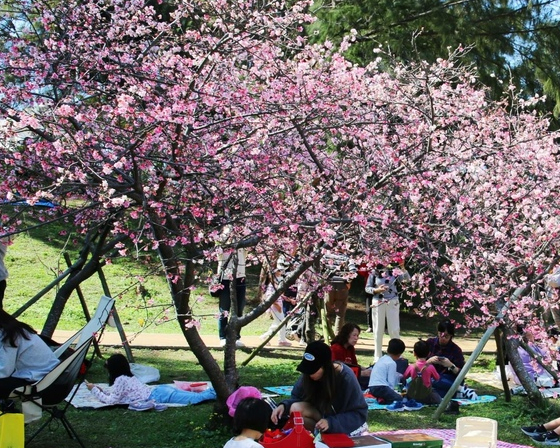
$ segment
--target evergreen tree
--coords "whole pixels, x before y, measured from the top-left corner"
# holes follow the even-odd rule
[[[540,108],[544,111],[554,111],[556,119],[560,113],[558,102],[560,98],[560,15],[554,0],[458,0],[428,0],[420,2],[407,0],[380,0],[323,2],[319,0],[312,6],[319,20],[308,29],[312,41],[319,42],[330,40],[337,43],[346,35],[356,30],[356,44],[348,50],[347,55],[354,62],[365,64],[376,58],[376,48],[388,49],[401,60],[408,61],[419,59],[431,62],[448,56],[450,51],[462,46],[470,49],[465,60],[475,65],[481,81],[490,88],[495,99],[499,97],[511,82],[527,97],[546,94],[551,98]]]

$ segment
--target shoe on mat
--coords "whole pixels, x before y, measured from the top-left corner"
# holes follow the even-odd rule
[[[155,405],[156,404],[152,401],[137,401],[139,402],[134,402],[130,404],[128,408],[129,410],[138,411],[140,412],[149,410],[154,409]]]
[[[290,347],[293,345],[288,341],[279,341],[278,344],[278,346],[285,347]]]
[[[225,347],[226,343],[226,339],[220,339],[219,343],[221,347]]]
[[[236,346],[237,348],[241,348],[245,347],[245,344],[239,339],[237,340],[236,341]]]
[[[154,403],[154,407],[153,408],[154,410],[159,412],[164,411],[169,408],[168,407],[168,406],[164,404],[155,402],[157,403]]]
[[[538,425],[540,426],[532,426],[522,427],[520,428],[523,433],[531,437],[544,434],[548,431],[541,426],[543,425]]]
[[[543,434],[541,434],[533,436],[530,438],[535,442],[540,444],[549,445],[560,445],[560,442],[559,435],[552,431],[550,431]]]
[[[394,412],[401,412],[405,410],[405,407],[402,401],[396,401],[391,404],[387,405],[386,409],[389,411]]]
[[[410,399],[405,402],[404,403],[404,409],[410,411],[414,411],[419,410],[423,408],[423,406],[422,404],[417,402],[413,399]]]

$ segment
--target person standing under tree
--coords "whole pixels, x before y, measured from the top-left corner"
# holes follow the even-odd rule
[[[377,362],[382,356],[383,339],[386,322],[390,339],[396,339],[400,338],[400,304],[397,287],[397,282],[405,282],[410,280],[410,276],[404,266],[404,259],[399,264],[399,268],[390,265],[386,267],[380,263],[370,274],[366,283],[365,292],[373,295],[371,307],[372,319],[372,328],[375,340],[374,362]]]
[[[339,254],[330,253],[324,256],[323,260],[329,280],[329,284],[325,299],[327,313],[327,317],[332,326],[332,330],[336,336],[345,322],[345,318],[349,297],[349,290],[351,286],[352,279],[356,276],[357,269],[354,263],[348,256]]]
[[[225,346],[226,340],[226,330],[228,322],[228,317],[231,307],[231,287],[232,282],[235,289],[237,304],[237,317],[242,316],[246,300],[246,284],[245,279],[246,249],[239,249],[232,254],[227,254],[221,253],[218,257],[218,275],[223,287],[220,292],[219,299],[219,313],[218,328],[221,347]],[[240,334],[237,334],[236,347],[245,347],[240,338]]]

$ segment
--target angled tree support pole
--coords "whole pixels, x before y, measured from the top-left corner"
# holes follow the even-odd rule
[[[437,421],[453,397],[460,384],[462,383],[468,372],[482,351],[486,343],[499,327],[498,321],[499,323],[505,314],[511,303],[522,294],[526,287],[520,287],[515,290],[510,299],[502,308],[494,319],[494,323],[487,329],[473,352],[464,366],[459,373],[456,379],[439,405],[434,414],[434,417]]]
[[[121,322],[117,312],[116,307],[113,307],[112,313],[112,317],[120,337],[122,345],[125,351],[127,358],[130,363],[134,362],[134,358],[129,344]],[[108,285],[105,277],[101,267],[97,270],[103,289],[105,296],[112,297],[110,293]]]
[[[453,397],[456,391],[463,381],[472,366],[482,351],[485,345],[492,336],[498,325],[491,325],[486,331],[479,342],[477,346],[459,373],[456,379],[439,405],[434,414],[434,417],[437,421]]]

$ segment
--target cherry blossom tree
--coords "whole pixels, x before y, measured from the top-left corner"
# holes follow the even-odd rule
[[[160,5],[138,0],[104,2],[87,0],[55,3],[7,3],[0,67],[1,134],[0,193],[9,200],[17,194],[34,201],[43,198],[67,204],[63,211],[86,236],[98,242],[90,254],[93,264],[110,258],[115,247],[121,257],[152,250],[159,254],[182,333],[215,387],[221,404],[238,382],[234,340],[235,329],[251,322],[276,300],[276,295],[238,319],[232,312],[223,370],[204,344],[197,330],[195,286],[208,280],[200,274],[219,254],[247,246],[253,263],[271,261],[279,252],[298,253],[299,265],[280,287],[286,288],[328,252],[349,254],[359,262],[377,263],[403,256],[416,272],[408,289],[409,305],[424,315],[460,310],[468,328],[487,327],[498,314],[506,330],[521,321],[541,318],[541,308],[550,304],[539,290],[547,270],[558,260],[558,148],[544,118],[523,111],[526,105],[513,91],[503,104],[490,102],[469,68],[461,65],[462,48],[434,64],[399,65],[380,51],[377,60],[364,68],[347,62],[342,53],[353,44],[351,34],[337,50],[330,43],[310,46],[302,35],[302,25],[313,21],[308,3],[189,1]],[[507,102],[520,106],[516,114],[507,113]],[[79,278],[63,293],[67,299]],[[318,289],[326,279],[316,275]],[[221,237],[226,226],[230,231],[226,240]]]

